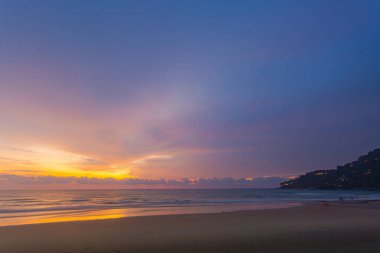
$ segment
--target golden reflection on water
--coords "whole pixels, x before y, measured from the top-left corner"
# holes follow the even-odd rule
[[[114,210],[106,210],[96,211],[88,213],[78,216],[56,217],[42,218],[31,220],[30,224],[39,223],[62,222],[69,221],[76,221],[91,220],[106,219],[117,218],[126,217],[126,214],[122,212],[124,210],[120,210],[116,209]]]
[[[113,209],[109,210],[104,210],[90,211],[75,213],[70,212],[64,213],[53,214],[45,215],[30,215],[30,216],[2,218],[0,220],[0,226],[21,225],[31,224],[46,223],[58,222],[77,221],[96,220],[105,219],[109,219],[127,217],[126,210],[120,209]]]
[[[44,212],[32,212],[27,214],[23,213],[19,214],[0,214],[0,226],[8,226],[32,224],[45,223],[94,220],[119,218],[137,216],[164,215],[182,214],[201,213],[212,213],[237,211],[246,210],[271,209],[276,208],[284,208],[298,206],[301,204],[297,203],[271,203],[263,203],[265,204],[243,205],[224,205],[184,207],[171,207],[149,208],[112,209],[99,210],[93,211],[85,210],[87,211],[60,211],[47,214]]]

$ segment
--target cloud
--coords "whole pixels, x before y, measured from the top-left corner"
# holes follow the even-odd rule
[[[150,161],[153,162],[153,161],[168,160],[173,159],[173,156],[169,155],[149,155],[139,159],[138,159],[132,162],[135,164],[144,164]]]
[[[287,180],[286,178],[276,177],[241,178],[234,178],[230,177],[222,178],[208,178],[190,179],[186,178],[180,179],[162,179],[154,180],[150,179],[134,178],[121,179],[107,178],[81,177],[68,177],[46,176],[25,176],[10,174],[0,174],[0,181],[3,184],[9,183],[15,185],[29,186],[58,184],[63,186],[68,184],[73,185],[84,185],[97,187],[98,186],[121,186],[125,188],[137,186],[154,187],[189,188],[244,188],[248,187],[253,188],[273,188],[278,187],[280,182]]]
[[[86,158],[79,162],[80,165],[87,165],[89,166],[93,165],[98,166],[109,165],[109,163],[108,162],[95,159],[91,158]]]

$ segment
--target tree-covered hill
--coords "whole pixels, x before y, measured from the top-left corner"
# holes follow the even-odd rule
[[[281,188],[286,189],[374,189],[380,189],[380,149],[376,149],[363,156],[362,156],[356,161],[346,164],[343,166],[338,166],[337,169],[329,170],[319,170],[310,172],[295,179],[281,183]]]

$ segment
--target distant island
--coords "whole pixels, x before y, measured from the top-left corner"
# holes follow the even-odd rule
[[[282,189],[355,189],[376,190],[380,190],[380,149],[376,149],[363,156],[362,156],[356,161],[346,164],[343,166],[338,166],[337,169],[327,170],[318,170],[302,175],[295,179],[283,182],[280,184]]]

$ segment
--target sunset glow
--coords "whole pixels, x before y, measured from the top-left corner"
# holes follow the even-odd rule
[[[2,153],[3,157],[0,158],[1,172],[8,174],[38,176],[59,176],[66,177],[73,176],[80,177],[111,178],[118,179],[131,178],[130,171],[124,166],[113,164],[100,163],[89,158],[83,155],[73,153],[53,148],[38,146],[27,146],[29,147],[15,148],[3,148]],[[8,168],[12,166],[12,170]]]

